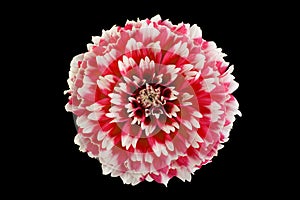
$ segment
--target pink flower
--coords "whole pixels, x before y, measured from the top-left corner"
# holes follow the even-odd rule
[[[102,32],[102,36],[92,37],[93,44],[87,44],[88,52],[75,56],[71,62],[68,83],[70,89],[65,92],[69,94],[69,101],[66,105],[66,110],[73,113],[76,117],[78,132],[75,138],[75,143],[79,145],[80,151],[87,152],[90,157],[98,159],[101,163],[103,174],[109,174],[113,177],[120,176],[124,183],[135,185],[143,181],[155,181],[166,185],[172,177],[177,177],[183,181],[191,181],[191,175],[203,165],[209,163],[228,139],[236,114],[241,115],[238,109],[238,103],[232,94],[238,87],[238,83],[234,80],[233,69],[223,58],[225,54],[212,42],[204,41],[201,30],[197,25],[183,24],[174,25],[168,20],[162,20],[158,15],[150,19],[131,21],[127,21],[124,27],[114,26],[110,30]]]

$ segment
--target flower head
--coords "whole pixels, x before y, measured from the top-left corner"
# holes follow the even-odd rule
[[[92,37],[93,44],[87,44],[88,52],[75,56],[71,62],[68,83],[70,89],[66,91],[70,96],[65,109],[76,116],[77,134],[74,142],[79,145],[81,151],[87,152],[89,156],[98,159],[101,163],[103,174],[110,174],[114,177],[120,176],[124,183],[135,185],[142,181],[155,181],[166,185],[172,177],[177,177],[184,181],[191,181],[191,175],[203,165],[209,163],[228,139],[236,114],[240,115],[237,101],[232,94],[237,89],[238,85],[232,74],[233,68],[222,58],[226,55],[212,42],[205,41],[202,37],[201,29],[196,25],[181,23],[175,26],[168,20],[162,20],[159,15],[150,19],[131,21],[127,21],[124,27],[114,26],[109,31],[103,31],[101,36]]]

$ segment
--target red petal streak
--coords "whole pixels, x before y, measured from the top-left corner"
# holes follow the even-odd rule
[[[147,125],[149,125],[151,122],[151,118],[150,117],[146,117],[144,120],[144,124]]]
[[[228,120],[226,120],[224,126],[225,127],[231,124],[232,123]]]
[[[162,178],[160,174],[158,175],[152,173],[150,174],[151,178],[153,178],[156,182],[161,183],[162,182]]]
[[[164,108],[167,114],[168,112],[168,114],[172,113],[172,112],[174,108],[174,104],[170,102],[167,102],[164,106]]]
[[[172,91],[168,88],[165,88],[162,92],[162,94],[161,95],[165,97],[166,100],[170,98],[171,96]]]
[[[165,52],[165,53],[162,60],[161,64],[166,65],[172,65],[172,64],[177,66],[178,64],[178,63],[182,64],[179,62],[178,62],[181,58],[182,60],[181,56],[178,55],[173,53],[174,52],[170,52],[169,51]]]
[[[139,119],[143,119],[144,115],[144,110],[140,108],[136,109],[134,112],[134,116],[138,118]]]
[[[187,29],[183,23],[180,27],[176,27],[176,30],[175,27],[173,29],[176,33],[181,34],[183,35],[187,33]]]
[[[221,73],[219,74],[223,74],[227,71],[225,70],[229,67],[226,65],[224,65],[224,63],[220,61],[216,61],[216,67],[217,67],[219,72]]]
[[[133,108],[138,108],[139,106],[139,104],[137,100],[133,100],[131,103]]]
[[[98,104],[106,106],[110,106],[111,105],[110,100],[111,100],[108,96],[108,99],[105,95],[105,98],[100,99],[96,101]]]
[[[182,156],[178,158],[176,162],[177,162],[179,166],[188,166],[188,158],[186,156]]]
[[[98,121],[98,122],[102,131],[108,131],[110,130],[115,126],[117,125],[114,123],[110,123],[112,119],[105,116],[101,117]]]
[[[118,65],[118,60],[120,59],[121,61],[121,57],[117,59],[112,62],[101,75],[103,76],[107,75],[112,74],[118,77],[122,77],[121,73],[120,73]]]
[[[203,40],[202,38],[195,38],[194,40],[195,44],[200,45],[201,45],[201,44]]]
[[[150,19],[147,19],[145,20],[148,25],[152,22],[151,21]]]
[[[112,128],[108,134],[109,136],[113,138],[114,137],[120,135],[121,135],[121,131],[117,124],[116,123],[112,123],[111,128],[112,126]]]
[[[169,169],[168,174],[167,175],[171,178],[177,175],[177,170],[175,169]]]
[[[124,30],[132,30],[133,26],[132,24],[126,24],[124,28]]]
[[[140,138],[137,143],[136,147],[141,153],[152,152],[152,148],[151,150],[150,146],[148,142],[148,139],[146,138]]]
[[[200,122],[200,124],[201,128],[197,130],[198,134],[201,138],[205,138],[208,130],[207,122],[204,124],[203,122],[205,121],[201,119]],[[207,120],[209,120],[208,118]]]
[[[203,46],[201,46],[204,51],[208,46],[208,42],[203,40],[202,45]]]
[[[164,144],[165,142],[165,137],[166,133],[162,131],[160,131],[152,137],[159,143]]]
[[[95,97],[95,102],[96,102],[107,97],[107,96],[110,92],[106,90],[107,91],[102,90],[98,87],[96,88]]]
[[[196,160],[199,160],[200,158],[195,148],[191,147],[190,146],[187,150],[187,154],[189,158],[190,157]]]
[[[152,146],[154,146],[156,142],[154,138],[153,137],[149,137],[147,138],[149,146],[152,150]]]

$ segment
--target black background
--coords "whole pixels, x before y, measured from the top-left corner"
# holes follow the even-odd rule
[[[69,4],[54,4],[46,3],[35,5],[37,9],[25,10],[25,29],[22,28],[22,37],[26,38],[24,46],[30,47],[29,54],[25,62],[31,66],[31,75],[26,81],[33,90],[29,90],[23,97],[29,106],[23,107],[24,111],[23,119],[30,122],[25,126],[29,128],[30,142],[26,144],[29,153],[21,156],[24,160],[21,165],[23,170],[18,178],[18,183],[22,186],[26,186],[29,182],[34,183],[26,192],[37,195],[59,197],[93,197],[99,199],[106,195],[122,195],[126,198],[143,195],[169,195],[180,193],[192,198],[211,197],[238,197],[242,199],[246,196],[256,197],[262,194],[273,195],[282,192],[277,188],[281,161],[271,164],[280,154],[279,144],[271,141],[277,137],[275,130],[270,128],[273,124],[280,123],[280,119],[270,116],[272,108],[267,97],[271,96],[276,88],[270,79],[273,75],[269,68],[277,69],[270,57],[277,55],[270,53],[276,47],[279,36],[277,24],[281,14],[275,6],[264,5],[245,2],[232,4],[224,3],[185,0],[181,2],[140,0],[132,1],[81,2]],[[96,160],[79,151],[73,140],[76,132],[72,114],[65,111],[64,107],[67,102],[67,96],[63,94],[64,90],[68,89],[67,82],[70,60],[77,54],[86,52],[86,44],[91,42],[91,36],[101,35],[102,29],[108,30],[114,25],[123,26],[127,19],[132,20],[150,18],[159,13],[163,19],[170,19],[174,25],[181,22],[200,25],[204,40],[213,41],[228,55],[225,60],[236,67],[233,74],[240,85],[234,96],[238,99],[243,116],[237,118],[230,135],[230,139],[212,162],[204,166],[193,175],[191,182],[183,182],[176,178],[171,179],[167,187],[153,182],[142,182],[136,186],[124,185],[120,179],[102,175],[100,163]],[[18,16],[18,28],[22,23],[22,16]],[[35,113],[33,118],[28,119],[31,113]]]

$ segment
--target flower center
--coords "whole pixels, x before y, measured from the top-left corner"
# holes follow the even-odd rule
[[[161,91],[160,87],[155,88],[152,86],[148,84],[146,84],[146,86],[144,89],[140,90],[138,95],[136,99],[137,99],[138,103],[140,103],[144,108],[148,108],[153,107],[151,106],[157,107],[166,103],[166,100],[163,99],[163,96],[161,96]]]

